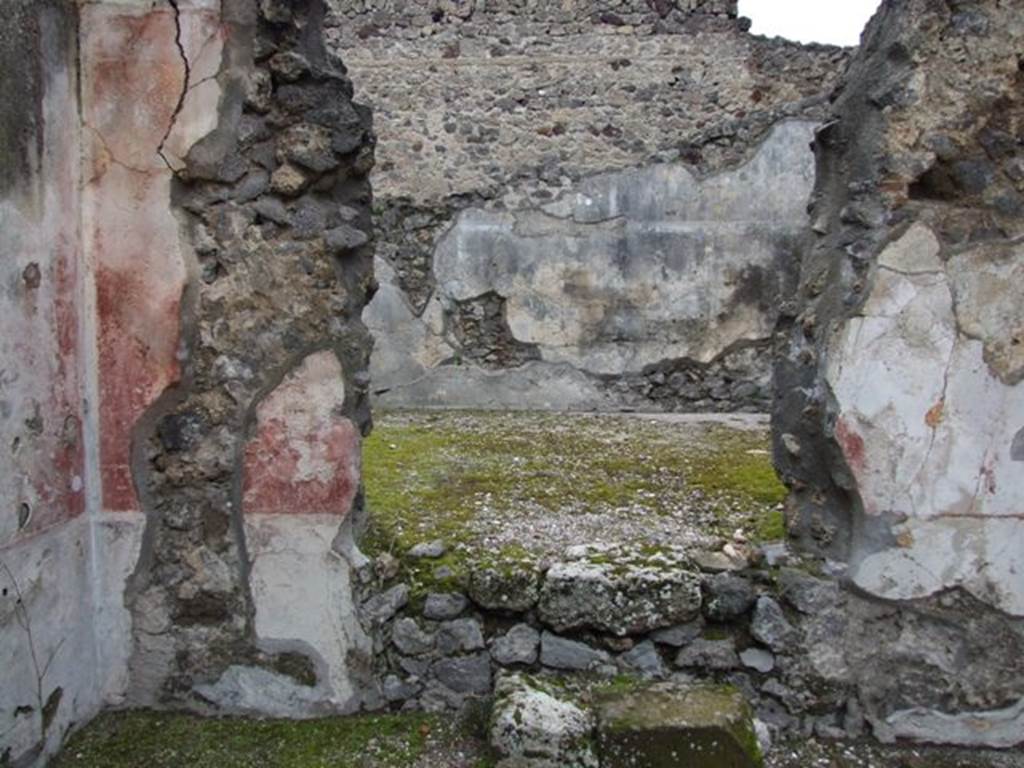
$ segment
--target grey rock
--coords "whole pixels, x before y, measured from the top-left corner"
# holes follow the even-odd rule
[[[467,618],[446,622],[439,627],[437,634],[437,646],[440,652],[445,655],[451,655],[455,653],[468,652],[485,648],[485,643],[479,622],[474,619]]]
[[[744,559],[730,556],[723,552],[698,552],[693,557],[695,563],[701,571],[711,574],[740,571],[748,567],[749,563]]]
[[[751,634],[757,640],[777,652],[785,650],[797,640],[797,633],[793,626],[789,623],[778,603],[770,597],[762,596],[758,600],[751,623]]]
[[[344,224],[327,231],[325,235],[325,243],[328,249],[337,254],[344,254],[362,246],[369,242],[369,236],[361,230],[346,224]],[[428,547],[432,545],[416,545],[409,554],[414,557],[440,557],[444,552],[442,543],[442,550],[440,554],[432,555],[416,555],[412,553],[419,547]]]
[[[255,667],[232,666],[228,668],[215,684],[198,685],[195,690],[200,697],[216,706],[225,713],[244,714],[257,714],[270,717],[287,718],[299,716],[327,703],[322,691],[298,683],[291,677]]]
[[[264,219],[283,226],[290,224],[290,215],[284,204],[276,197],[269,196],[260,198],[253,205],[254,210]]]
[[[762,693],[772,697],[781,702],[790,713],[797,713],[803,711],[805,707],[800,695],[796,691],[773,678],[766,680],[761,687]]]
[[[492,656],[497,663],[506,666],[517,664],[531,665],[537,661],[540,641],[540,633],[532,627],[526,624],[518,624],[513,627],[503,636],[495,640],[490,648]]]
[[[599,559],[589,552],[576,559],[553,565],[546,574],[538,608],[539,616],[544,623],[558,632],[591,629],[619,636],[641,634],[690,620],[699,614],[701,602],[700,574],[688,568],[684,559],[645,562],[634,552],[624,549],[600,552]]]
[[[392,642],[401,653],[408,656],[416,656],[425,654],[433,650],[435,643],[434,636],[422,630],[413,618],[402,618],[394,623],[392,634]]]
[[[657,643],[678,648],[686,645],[699,637],[703,631],[705,624],[703,618],[699,618],[691,622],[655,631],[651,635],[651,639]]]
[[[537,604],[540,592],[540,577],[534,566],[528,564],[510,563],[494,568],[477,568],[471,573],[468,586],[469,597],[478,605],[489,610],[512,612],[526,612]]]
[[[560,637],[549,632],[544,632],[541,637],[541,647],[540,660],[543,665],[554,669],[573,670],[588,670],[611,663],[611,658],[607,652],[592,647],[583,643]]]
[[[428,713],[440,713],[449,710],[461,710],[467,700],[467,694],[455,691],[437,681],[431,681],[426,686],[419,700],[419,708]]]
[[[364,621],[372,625],[380,625],[394,617],[397,612],[407,604],[410,591],[408,585],[400,584],[392,587],[384,592],[370,598],[363,603],[361,610],[361,615]]]
[[[430,660],[423,658],[398,657],[398,666],[408,675],[412,677],[424,678],[428,675],[430,667]]]
[[[743,616],[755,604],[756,594],[753,586],[748,580],[730,573],[721,573],[710,576],[703,581],[702,587],[704,595],[703,612],[710,620],[726,622]]]
[[[783,569],[779,578],[783,600],[802,613],[811,615],[819,613],[837,605],[840,600],[839,585],[834,581],[817,578],[798,570],[792,569]]]
[[[654,642],[649,640],[639,644],[629,651],[620,656],[620,662],[627,668],[638,672],[645,677],[659,679],[665,678],[668,674],[668,669],[658,651]]]
[[[723,640],[698,639],[679,651],[675,659],[675,666],[682,668],[701,668],[711,670],[728,670],[738,668],[741,663],[736,651],[734,642],[731,638]]]
[[[231,195],[239,202],[248,202],[253,200],[261,195],[269,189],[270,185],[270,175],[265,171],[261,169],[257,169],[248,173],[237,185]]]
[[[447,548],[443,540],[438,539],[428,542],[422,542],[413,546],[407,553],[408,557],[419,559],[436,559],[441,557],[446,553]]]
[[[597,768],[598,762],[592,744],[593,723],[590,716],[573,703],[558,698],[549,691],[529,682],[522,675],[502,675],[495,688],[495,701],[489,734],[490,745],[501,761],[499,765],[523,768],[559,768],[565,766],[580,768]]]
[[[440,621],[454,619],[463,613],[468,605],[468,600],[464,595],[457,593],[432,593],[427,596],[424,606],[423,615],[427,619]]]
[[[749,668],[762,673],[770,673],[775,667],[775,657],[771,652],[758,648],[749,648],[740,653],[740,659],[745,667]]]
[[[326,172],[338,166],[339,162],[331,147],[331,131],[323,126],[302,123],[291,127],[280,136],[278,143],[278,154],[280,160],[287,160],[318,173]]]
[[[421,683],[404,680],[395,675],[388,675],[383,682],[383,693],[386,700],[391,703],[408,700],[418,695],[421,691],[423,687]]]
[[[432,665],[431,670],[434,677],[447,688],[457,693],[464,694],[488,694],[491,690],[491,673],[490,656],[485,651],[471,655],[458,657],[446,658],[439,660]]]

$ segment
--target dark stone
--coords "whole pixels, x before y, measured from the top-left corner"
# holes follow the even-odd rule
[[[756,599],[756,593],[752,585],[747,579],[728,573],[720,573],[706,578],[701,585],[704,595],[703,612],[710,620],[725,622],[741,617],[753,606]]]
[[[437,632],[437,645],[440,652],[445,655],[479,650],[485,648],[485,643],[479,622],[473,619],[461,619],[442,623]]]
[[[736,651],[734,639],[712,640],[703,638],[695,640],[690,644],[679,651],[674,662],[677,667],[684,669],[716,670],[721,671],[735,669],[742,665]]]
[[[456,593],[443,594],[439,593],[432,593],[427,596],[424,606],[423,614],[425,618],[432,620],[448,620],[456,618],[468,607],[468,599],[463,595]]]
[[[417,656],[427,653],[433,649],[435,642],[434,636],[422,630],[414,619],[406,617],[395,622],[392,631],[392,642],[399,651],[408,656]]]
[[[490,657],[485,651],[473,655],[441,659],[432,665],[431,672],[437,680],[449,689],[457,693],[486,695],[491,692],[491,674]]]
[[[540,641],[540,633],[532,627],[526,624],[518,624],[510,629],[505,635],[495,640],[491,646],[491,655],[497,663],[506,666],[518,664],[531,665],[537,661]]]
[[[1020,429],[1014,437],[1010,450],[1011,460],[1018,462],[1024,462],[1024,429]]]
[[[325,243],[330,250],[338,255],[346,254],[369,242],[369,237],[359,229],[346,225],[342,225],[328,231],[325,236]]]
[[[407,604],[410,590],[404,583],[393,587],[382,593],[372,597],[363,603],[361,613],[363,620],[371,624],[379,625],[389,620],[402,608]]]
[[[783,600],[802,613],[809,614],[817,614],[837,605],[840,599],[839,588],[837,582],[817,578],[797,569],[785,568],[780,573],[779,581]]]
[[[751,625],[751,633],[753,637],[773,650],[777,652],[788,650],[797,639],[798,633],[786,618],[782,609],[776,601],[769,597],[763,596],[758,599]]]
[[[581,671],[593,669],[611,662],[611,657],[604,651],[593,648],[587,644],[558,636],[548,632],[543,632],[541,640],[541,647],[540,660],[543,665],[556,669]]]

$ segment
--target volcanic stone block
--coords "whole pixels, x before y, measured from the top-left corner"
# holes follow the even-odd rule
[[[537,604],[539,589],[539,575],[532,565],[509,562],[495,566],[475,569],[471,574],[468,586],[469,597],[479,606],[488,610],[515,612],[526,612]]]
[[[549,570],[541,591],[539,614],[542,621],[559,632],[589,629],[620,636],[644,633],[692,620],[699,615],[701,604],[700,575],[684,561],[671,558],[655,560],[638,559],[632,552],[615,551],[599,554],[589,553],[576,560],[554,564]]]
[[[723,686],[678,686],[670,684],[659,684],[627,693],[607,693],[598,697],[596,704],[598,723],[598,750],[603,768],[689,768],[694,765],[703,768],[761,768],[763,760],[754,727],[750,706],[737,690]]]
[[[534,682],[520,675],[508,675],[501,678],[496,687],[496,695],[490,733],[490,745],[503,760],[498,765],[523,768],[596,768],[598,762],[592,748],[592,717],[572,703],[557,698]]]

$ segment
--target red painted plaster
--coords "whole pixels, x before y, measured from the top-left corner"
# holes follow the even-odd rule
[[[848,464],[855,472],[863,471],[865,460],[865,446],[863,438],[842,418],[838,418],[835,433]]]
[[[201,116],[175,114],[184,84],[185,70],[176,42],[175,19],[171,7],[158,4],[150,8],[133,6],[85,6],[82,21],[82,113],[86,127],[87,207],[85,236],[95,271],[99,389],[100,468],[103,504],[106,511],[137,511],[140,507],[134,487],[130,465],[133,431],[140,417],[181,375],[180,310],[187,274],[170,197],[171,172],[157,151],[175,119],[175,134],[183,151],[203,132],[196,122],[216,118],[216,105]],[[219,22],[211,11],[182,9],[182,41],[191,58],[218,36]]]
[[[344,393],[340,366],[332,353],[324,352],[311,356],[270,394],[258,409],[255,435],[246,446],[244,460],[243,507],[244,514],[310,514],[344,516],[349,513],[359,484],[360,470],[360,435],[353,423],[340,414]]]

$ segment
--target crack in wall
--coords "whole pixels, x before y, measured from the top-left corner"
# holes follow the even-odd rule
[[[175,27],[175,44],[183,65],[184,77],[181,90],[176,104],[171,116],[166,130],[157,148],[156,152],[172,174],[178,174],[164,152],[166,144],[172,134],[178,118],[183,109],[188,94],[190,90],[191,68],[182,40],[181,12],[178,4],[180,0],[165,0],[172,9]]]

